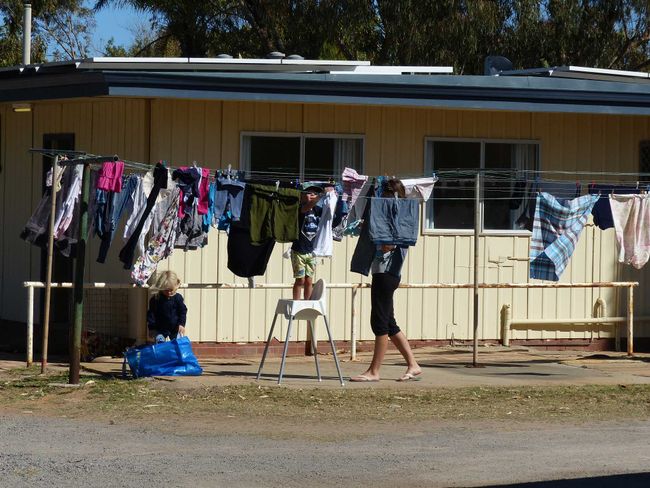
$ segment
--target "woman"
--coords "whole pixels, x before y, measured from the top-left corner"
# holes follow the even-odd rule
[[[418,380],[422,371],[415,359],[407,339],[396,323],[394,312],[393,296],[400,283],[401,271],[407,252],[407,247],[391,245],[379,245],[372,264],[371,307],[371,327],[376,337],[373,356],[370,366],[363,374],[349,378],[354,382],[374,382],[380,379],[379,371],[388,346],[389,338],[400,352],[406,361],[408,368],[398,381]],[[401,181],[397,179],[390,179],[384,183],[382,190],[382,196],[388,198],[405,198],[405,189]]]

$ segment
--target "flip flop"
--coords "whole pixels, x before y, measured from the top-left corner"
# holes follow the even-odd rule
[[[377,382],[380,380],[376,379],[372,379],[366,376],[362,375],[359,375],[355,377],[350,377],[350,382]]]
[[[423,378],[420,377],[421,373],[414,374],[410,373],[406,373],[396,381],[400,382],[415,381],[419,381]]]

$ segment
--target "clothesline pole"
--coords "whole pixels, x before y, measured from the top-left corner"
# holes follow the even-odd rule
[[[48,249],[47,262],[45,295],[43,328],[42,347],[41,374],[45,373],[47,365],[50,314],[51,298],[52,271],[53,267],[54,228],[56,212],[56,205],[58,170],[59,155],[53,158],[52,171],[51,200],[51,205],[49,225],[48,242],[47,251]]]
[[[475,222],[474,233],[474,256],[473,303],[473,358],[472,367],[478,367],[478,337],[479,315],[479,254],[480,250],[479,246],[480,224],[480,182],[481,176],[478,171],[475,176],[475,213],[474,218]]]
[[[70,349],[70,357],[69,384],[79,384],[80,372],[80,357],[83,316],[84,281],[85,265],[86,243],[88,235],[88,209],[90,194],[90,164],[83,164],[82,184],[82,188],[79,212],[80,222],[76,256],[75,260],[74,305],[74,312],[73,331],[71,336]]]

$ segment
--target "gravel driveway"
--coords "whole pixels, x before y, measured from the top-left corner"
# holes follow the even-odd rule
[[[337,426],[338,437],[307,435],[297,435],[277,424],[227,423],[222,431],[201,432],[200,428],[184,429],[182,420],[177,421],[180,432],[169,432],[169,420],[156,415],[146,428],[132,425],[19,415],[0,416],[0,486],[5,487],[237,487],[289,487],[352,486],[396,487],[483,486],[542,480],[584,478],[580,481],[545,484],[541,486],[650,486],[650,440],[650,422],[604,422],[574,426],[559,424],[539,424],[420,422],[405,425],[389,423]],[[627,473],[638,473],[629,477],[610,477]],[[333,430],[331,426],[322,426],[323,433]]]

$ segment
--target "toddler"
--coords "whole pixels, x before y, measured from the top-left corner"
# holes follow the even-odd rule
[[[156,278],[152,288],[156,291],[155,295],[151,297],[147,314],[147,326],[151,336],[155,338],[155,343],[165,342],[168,337],[171,341],[178,336],[185,336],[185,329],[187,310],[183,297],[177,291],[180,285],[180,280],[174,271],[166,271],[159,274]]]

